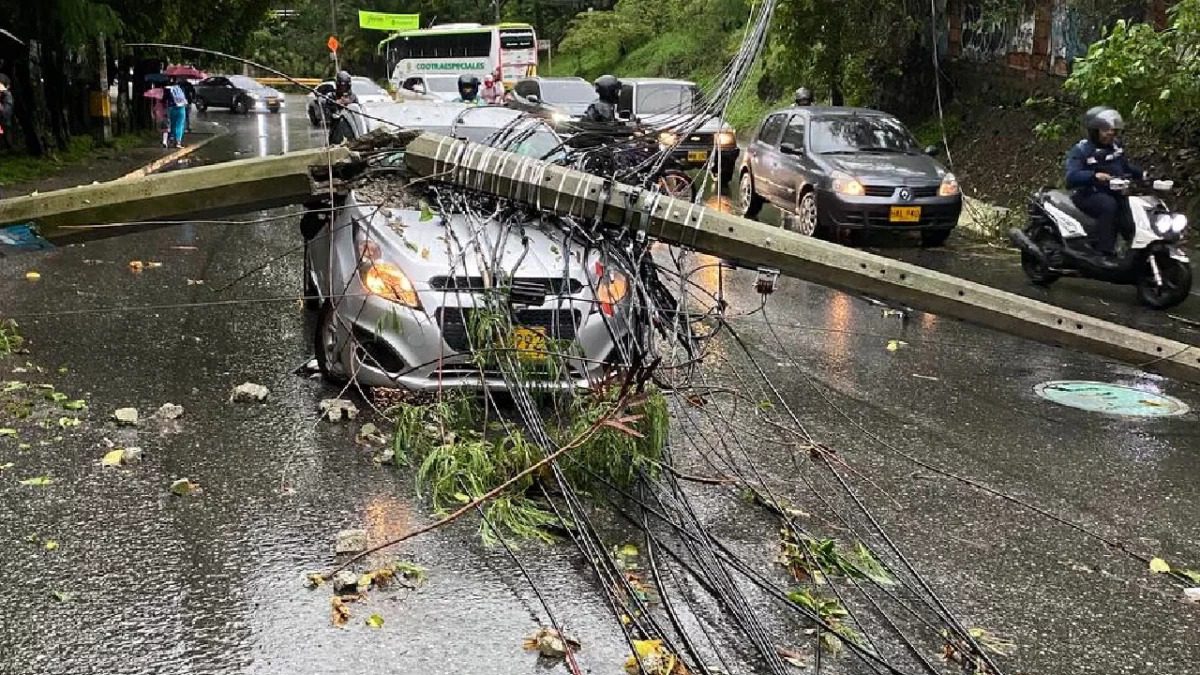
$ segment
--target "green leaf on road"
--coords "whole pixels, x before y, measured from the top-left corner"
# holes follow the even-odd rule
[[[65,603],[70,601],[74,599],[75,594],[70,592],[60,591],[56,590],[52,592],[52,596],[60,602]]]
[[[173,494],[180,496],[184,496],[194,494],[201,491],[200,487],[186,478],[182,478],[175,481],[171,484],[170,489]]]
[[[7,436],[17,437],[18,431],[12,428],[0,428],[0,437]]]
[[[80,411],[87,407],[87,404],[85,400],[80,399],[76,400],[67,401],[63,403],[63,408],[72,411]]]
[[[49,551],[53,551],[59,549],[59,545],[57,541],[53,540],[47,540],[44,545],[45,550]]]
[[[1149,569],[1151,573],[1169,573],[1171,569],[1168,563],[1161,558],[1156,557],[1151,560],[1149,564]]]
[[[63,428],[77,427],[81,424],[81,420],[77,418],[63,416],[58,419],[58,425]]]
[[[46,394],[46,399],[56,403],[65,401],[69,399],[68,395],[62,392],[55,391],[51,391]]]
[[[434,214],[432,210],[428,204],[421,202],[421,212],[419,218],[420,222],[426,222],[431,220],[434,218]]]
[[[20,484],[26,486],[46,486],[52,484],[53,480],[50,476],[38,476],[20,481]]]
[[[15,391],[26,389],[28,385],[24,382],[18,381],[6,381],[0,393],[9,393]]]
[[[60,367],[57,372],[60,374],[66,374],[68,373],[68,369],[64,366],[65,367]]]
[[[124,449],[119,448],[110,451],[104,455],[101,461],[103,466],[118,466],[122,463],[124,456]]]
[[[1188,569],[1178,571],[1178,573],[1189,579],[1194,584],[1200,585],[1200,572],[1194,570]]]
[[[382,616],[377,613],[375,613],[366,618],[365,623],[370,627],[376,629],[382,628],[384,624],[384,620]]]
[[[7,463],[0,464],[0,471],[6,470],[13,467],[15,463],[11,462],[7,462]]]

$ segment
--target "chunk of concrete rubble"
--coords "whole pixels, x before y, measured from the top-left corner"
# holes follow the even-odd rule
[[[230,401],[235,402],[262,402],[269,394],[269,389],[263,385],[247,382],[234,388],[230,396]]]
[[[1188,588],[1184,589],[1184,600],[1187,602],[1200,604],[1200,586],[1195,588]]]
[[[136,408],[129,407],[115,410],[112,417],[121,425],[136,426],[139,421],[139,415]]]
[[[337,533],[335,544],[335,553],[359,553],[366,550],[368,546],[367,541],[367,533],[365,529],[346,529]]]
[[[332,581],[334,592],[338,594],[350,594],[358,591],[359,575],[349,570],[342,570],[334,575]]]
[[[156,417],[163,420],[173,420],[177,419],[183,415],[184,411],[182,406],[167,402],[163,404],[155,413]]]
[[[329,421],[335,422],[343,419],[352,420],[356,418],[359,411],[353,402],[345,399],[325,399],[320,402],[319,407],[323,418]]]

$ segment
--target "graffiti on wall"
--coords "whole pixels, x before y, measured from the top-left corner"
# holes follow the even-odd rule
[[[1018,14],[997,13],[987,12],[980,3],[966,2],[961,5],[962,9],[961,26],[961,53],[964,58],[980,61],[988,61],[1004,58],[1007,54],[1015,52],[1032,53],[1035,23],[1033,13],[1023,11]]]

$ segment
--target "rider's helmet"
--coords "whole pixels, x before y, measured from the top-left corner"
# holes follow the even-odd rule
[[[458,79],[458,90],[461,100],[465,102],[471,102],[476,100],[479,90],[479,80],[475,75],[463,74]]]
[[[1084,120],[1089,140],[1095,143],[1099,142],[1099,132],[1111,130],[1120,131],[1124,128],[1123,119],[1119,112],[1113,108],[1105,106],[1097,106],[1088,110],[1085,114]]]
[[[795,104],[798,106],[810,106],[813,102],[813,98],[809,89],[805,87],[799,87],[795,93]]]
[[[600,100],[612,104],[617,104],[622,86],[621,81],[615,76],[606,74],[596,79],[594,83],[595,90]]]
[[[348,92],[351,90],[352,80],[351,74],[345,70],[340,70],[335,77],[335,89],[339,94]]]

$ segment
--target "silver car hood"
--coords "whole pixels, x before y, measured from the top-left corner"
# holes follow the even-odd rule
[[[441,217],[420,210],[383,208],[370,221],[369,234],[379,245],[381,258],[401,267],[419,292],[430,289],[429,280],[436,276],[480,276],[483,269],[494,270],[498,251],[499,266],[514,278],[571,278],[588,285],[583,259],[583,250],[556,227],[533,221],[520,228],[503,226],[491,219],[473,218],[458,214],[451,216],[445,224]],[[370,213],[374,207],[361,205],[365,212]]]

